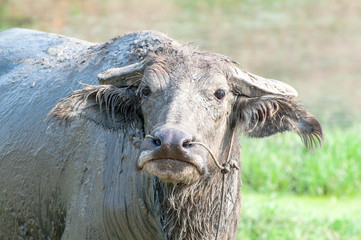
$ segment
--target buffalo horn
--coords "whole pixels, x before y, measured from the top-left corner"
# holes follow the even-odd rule
[[[97,75],[98,79],[98,80],[101,85],[113,85],[117,87],[120,87],[133,85],[140,80],[143,74],[144,69],[144,65],[143,62],[139,62],[137,63],[136,63],[119,68],[111,68]]]
[[[281,95],[290,98],[295,98],[298,94],[296,90],[291,86],[283,82],[272,79],[268,79],[258,76],[235,67],[231,77],[233,86],[239,94],[251,97],[257,97],[270,94],[275,95]]]

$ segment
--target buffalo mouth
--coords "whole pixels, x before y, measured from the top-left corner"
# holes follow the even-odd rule
[[[145,150],[140,155],[138,161],[138,168],[155,176],[156,176],[164,182],[171,182],[176,183],[180,182],[184,183],[189,184],[197,180],[206,173],[206,169],[203,158],[200,156],[195,154],[188,156],[184,158],[172,158],[168,156],[164,157],[154,156],[153,151]]]

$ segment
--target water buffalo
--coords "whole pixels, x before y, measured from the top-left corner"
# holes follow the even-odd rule
[[[0,239],[216,239],[234,239],[240,214],[240,160],[239,134],[255,137],[263,137],[289,130],[297,132],[310,149],[323,140],[321,125],[311,114],[294,100],[298,93],[290,86],[281,82],[260,77],[240,69],[234,61],[223,55],[202,51],[190,44],[181,44],[159,32],[149,31],[130,33],[100,44],[87,42],[58,35],[23,29],[13,29],[0,32]]]

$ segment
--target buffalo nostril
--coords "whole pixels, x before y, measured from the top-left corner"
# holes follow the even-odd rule
[[[168,129],[163,129],[156,132],[152,137],[153,141],[152,142],[153,146],[163,148],[162,146],[164,145],[164,148],[174,148],[175,147],[180,150],[184,150],[193,146],[192,143],[192,136],[180,130],[170,128]]]
[[[185,148],[189,148],[193,146],[191,142],[191,140],[186,140],[182,143],[182,147]]]
[[[161,146],[161,140],[159,138],[155,138],[154,137],[153,142],[155,145],[156,146],[158,147]]]

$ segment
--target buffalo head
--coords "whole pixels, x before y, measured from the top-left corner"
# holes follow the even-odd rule
[[[141,122],[141,138],[135,145],[139,147],[139,155],[134,167],[156,176],[164,182],[191,184],[209,175],[216,167],[210,156],[209,150],[221,164],[225,162],[227,153],[234,131],[243,133],[251,137],[263,137],[288,130],[292,130],[299,134],[309,149],[322,141],[322,130],[318,120],[294,100],[298,94],[292,87],[279,81],[263,78],[239,69],[234,61],[222,55],[201,51],[191,45],[182,45],[170,40],[151,51],[139,62],[120,68],[111,68],[98,75],[100,86],[87,86],[61,101],[49,114],[67,123],[78,117],[83,117],[111,129],[135,128],[135,122]]]

